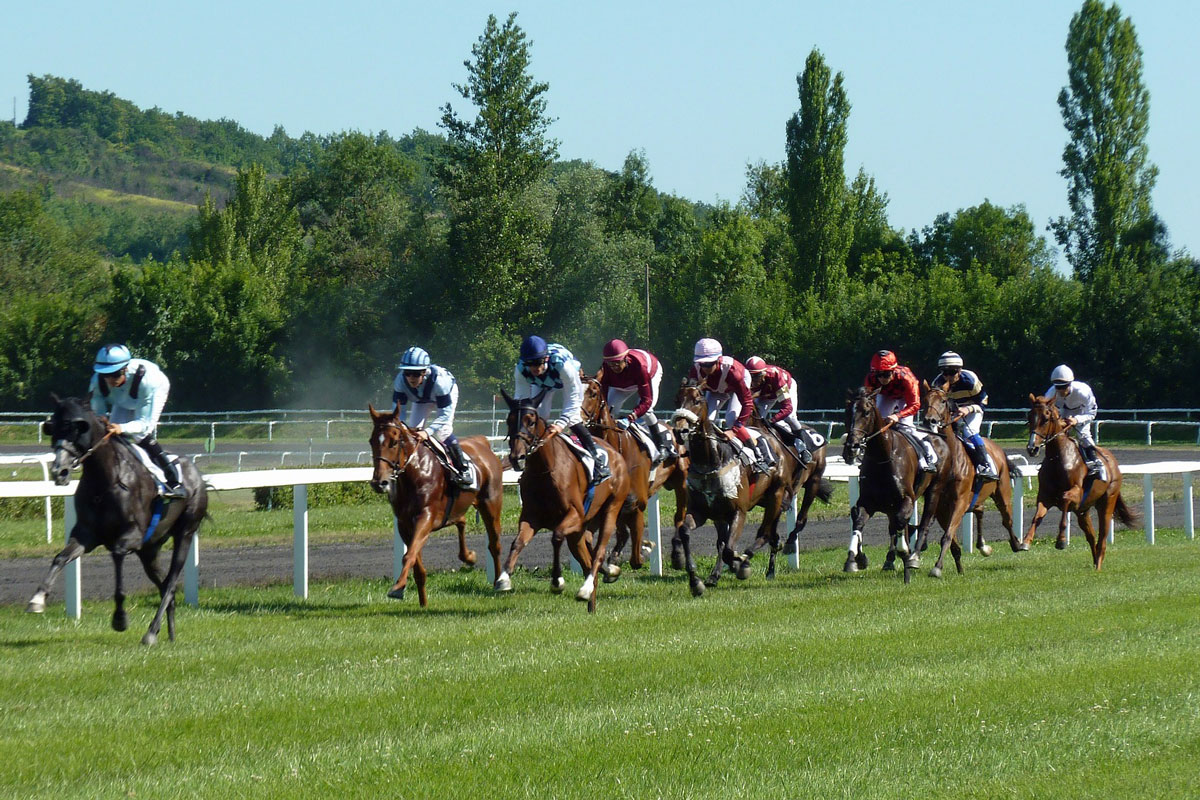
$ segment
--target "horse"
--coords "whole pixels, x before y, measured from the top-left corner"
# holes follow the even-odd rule
[[[901,433],[892,429],[892,423],[885,423],[874,400],[878,391],[861,387],[848,393],[845,428],[847,432],[842,454],[846,464],[860,463],[859,498],[851,510],[852,533],[843,572],[855,572],[868,566],[868,559],[862,548],[863,529],[867,520],[876,512],[885,512],[889,521],[889,548],[883,569],[891,569],[897,551],[906,553],[904,560],[904,582],[909,583],[912,571],[919,567],[919,545],[934,511],[950,539],[949,545],[957,567],[961,573],[961,548],[953,535],[967,502],[965,497],[955,516],[956,503],[949,509],[942,504],[941,493],[934,494],[935,485],[944,485],[951,477],[947,446],[939,439],[933,439],[939,458],[939,471],[937,475],[921,472],[916,451]],[[918,497],[924,497],[925,502],[920,524],[915,527],[909,523]]]
[[[500,551],[500,525],[503,494],[501,463],[484,436],[460,438],[460,444],[479,470],[478,490],[460,489],[452,483],[430,444],[421,440],[417,431],[401,422],[398,404],[391,412],[378,412],[368,404],[373,427],[370,440],[374,469],[370,485],[377,493],[387,493],[399,533],[407,548],[401,572],[387,594],[389,598],[403,599],[410,571],[415,575],[420,607],[427,607],[426,570],[421,559],[421,551],[431,532],[453,524],[458,530],[460,562],[473,566],[477,556],[466,547],[465,516],[472,506],[477,509],[488,535],[488,548],[498,575]]]
[[[623,504],[630,492],[630,479],[625,462],[613,448],[601,439],[595,442],[597,449],[607,452],[610,477],[593,487],[583,466],[563,437],[549,433],[549,424],[536,412],[546,390],[531,398],[516,401],[502,389],[502,394],[508,406],[507,431],[510,464],[521,473],[519,483],[522,505],[518,532],[512,543],[506,563],[497,581],[497,590],[511,591],[511,574],[521,552],[539,529],[552,530],[553,559],[551,577],[551,592],[560,593],[565,585],[561,565],[561,546],[564,540],[587,576],[575,599],[587,602],[589,614],[595,612],[597,600],[596,578]]]
[[[968,455],[964,444],[953,431],[953,422],[958,413],[958,406],[946,390],[930,387],[925,389],[922,401],[922,413],[926,423],[936,434],[944,435],[954,467],[956,493],[969,493],[972,499],[968,509],[974,518],[976,548],[985,557],[992,555],[992,547],[985,542],[982,529],[984,503],[990,496],[1000,513],[1002,524],[1008,532],[1010,547],[1015,552],[1028,549],[1016,535],[1013,528],[1011,474],[1017,465],[1011,463],[1002,449],[992,440],[982,437],[989,456],[997,469],[997,479],[985,481],[977,478],[974,464]],[[931,576],[940,574],[941,557],[931,572]]]
[[[160,594],[159,608],[141,642],[148,646],[156,644],[165,613],[170,641],[175,639],[175,590],[193,539],[207,511],[207,488],[199,471],[189,459],[179,456],[177,468],[186,496],[160,506],[155,480],[133,451],[136,446],[109,428],[107,420],[94,414],[89,399],[51,397],[56,406],[50,419],[43,423],[43,432],[53,441],[53,473],[56,486],[68,485],[72,469],[82,466],[82,474],[74,498],[76,521],[65,547],[54,557],[48,573],[30,600],[26,610],[33,613],[44,612],[46,596],[63,567],[101,544],[112,553],[115,577],[113,629],[119,632],[128,629],[128,618],[124,607],[123,560],[134,551]],[[157,555],[167,538],[173,541],[171,561],[165,577],[157,565]]]
[[[742,445],[734,442],[710,420],[699,387],[685,383],[676,399],[679,407],[674,416],[675,428],[686,435],[689,458],[687,514],[675,533],[683,552],[683,565],[689,575],[689,586],[693,596],[700,597],[707,587],[717,587],[724,565],[732,567],[738,578],[744,580],[750,576],[750,559],[754,552],[738,555],[735,550],[750,509],[760,505],[764,510],[763,520],[759,527],[755,544],[771,543],[772,568],[775,555],[780,549],[777,526],[792,480],[792,463],[784,460],[780,443],[768,438],[768,445],[773,448],[777,467],[768,475],[756,475],[741,459]],[[690,548],[690,532],[711,518],[717,530],[717,559],[711,574],[702,582],[698,576]]]
[[[598,380],[585,379],[585,389],[581,412],[585,423],[593,434],[601,438],[618,451],[624,459],[629,473],[631,490],[618,517],[614,541],[607,562],[602,568],[605,582],[615,581],[620,573],[619,563],[621,551],[628,540],[634,540],[629,563],[633,569],[640,569],[644,563],[644,548],[645,510],[649,499],[665,486],[675,493],[676,503],[674,523],[676,530],[682,523],[686,512],[688,492],[686,480],[689,460],[685,455],[679,455],[653,469],[649,454],[636,443],[632,433],[616,423]],[[675,441],[676,453],[682,448]],[[674,437],[674,433],[669,431],[667,435]]]
[[[1071,426],[1060,416],[1054,401],[1030,394],[1031,408],[1026,421],[1030,432],[1026,450],[1032,458],[1036,456],[1044,444],[1046,453],[1038,472],[1038,489],[1036,510],[1024,540],[1026,548],[1032,543],[1038,526],[1052,507],[1058,507],[1062,513],[1056,544],[1057,549],[1066,548],[1066,529],[1067,513],[1074,511],[1091,549],[1095,570],[1101,570],[1107,543],[1107,532],[1114,516],[1127,526],[1137,525],[1138,515],[1129,508],[1121,496],[1122,476],[1117,460],[1109,450],[1096,445],[1096,453],[1106,467],[1108,479],[1088,475],[1087,467],[1074,443],[1070,442],[1067,434]],[[1099,536],[1091,524],[1089,511],[1094,507],[1097,511],[1099,522]]]

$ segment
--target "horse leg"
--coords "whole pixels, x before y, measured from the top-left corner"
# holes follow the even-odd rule
[[[552,558],[550,585],[552,593],[558,594],[561,593],[565,585],[565,581],[562,574],[561,549],[563,542],[562,536],[556,532],[551,532]]]
[[[54,584],[61,570],[69,563],[95,548],[97,543],[90,531],[83,531],[77,526],[73,529],[71,537],[65,546],[54,558],[46,576],[38,587],[27,606],[26,611],[32,613],[44,613],[46,596]]]
[[[704,583],[697,574],[697,569],[690,550],[690,531],[697,527],[697,520],[690,514],[685,516],[684,522],[677,527],[677,535],[682,553],[683,565],[687,572],[690,590],[694,597],[699,597],[703,595],[705,587]]]
[[[1038,498],[1033,518],[1031,519],[1030,526],[1022,543],[1022,550],[1028,550],[1034,539],[1038,527],[1047,514],[1049,509],[1045,504],[1041,498]]]
[[[676,532],[671,541],[671,568],[678,570],[684,570],[687,566],[687,562],[682,551],[682,540],[679,532],[683,527],[687,514],[688,495],[685,483],[681,480],[674,489],[676,504],[674,520],[674,528]]]
[[[1066,506],[1061,508],[1061,513],[1057,536],[1055,543],[1055,549],[1064,550],[1068,547],[1066,531],[1070,512]]]
[[[495,587],[496,591],[508,592],[512,590],[511,573],[514,569],[520,553],[537,532],[523,515],[519,523],[519,530],[510,547],[510,551],[504,569],[498,575]]]
[[[409,532],[409,536],[405,540],[407,547],[400,574],[387,593],[387,597],[400,600],[404,598],[410,573],[419,559],[424,545],[428,538],[433,526],[432,515],[427,508],[414,520]]]
[[[645,544],[645,514],[644,505],[635,508],[632,518],[632,546],[630,558],[631,569],[638,570],[644,566],[645,556],[643,548]]]
[[[160,604],[155,616],[142,640],[143,645],[151,646],[156,643],[164,615],[169,609],[172,619],[175,596],[175,589],[194,536],[195,527],[180,534],[173,534],[173,547],[171,561],[160,594]],[[173,624],[168,624],[169,641],[174,641]]]
[[[468,567],[472,567],[476,564],[477,556],[473,550],[469,550],[467,546],[465,531],[465,521],[460,521],[455,523],[458,532],[459,552],[458,557],[461,563]]]
[[[427,592],[426,585],[427,571],[419,554],[413,565],[413,575],[415,579],[418,591],[419,604],[421,608],[427,608]]]
[[[1000,513],[1002,525],[1008,533],[1010,546],[1014,553],[1028,548],[1023,546],[1022,542],[1013,529],[1013,513],[1014,509],[1012,485],[1010,481],[1001,480],[997,489],[992,495],[992,499]],[[979,509],[980,519],[982,516],[982,501]]]
[[[1076,514],[1080,526],[1086,537],[1092,554],[1094,566],[1097,571],[1101,569],[1106,541],[1107,524],[1101,507],[1097,505],[1097,513],[1100,518],[1101,528],[1099,533],[1093,528],[1090,512],[1085,510]]]
[[[797,542],[799,535],[806,526],[809,510],[815,498],[818,482],[810,479],[804,486],[804,494],[795,525],[789,534],[783,549],[790,552]]]
[[[593,560],[586,543],[587,533],[582,517],[572,508],[552,533],[552,542],[554,553],[551,580],[551,590],[555,593],[561,593],[565,587],[565,581],[562,574],[561,547],[565,540],[569,551],[581,567],[583,573],[590,573]]]
[[[625,544],[630,538],[630,525],[627,513],[623,513],[618,516],[613,546],[608,551],[601,567],[603,573],[603,581],[607,583],[615,582],[619,578],[621,571],[619,564],[621,557],[621,553]],[[631,567],[634,559],[631,554]],[[633,552],[637,552],[636,546]]]
[[[495,493],[495,497],[490,497],[486,502],[478,503],[476,506],[488,536],[488,550],[493,562],[493,574],[497,579],[494,587],[494,591],[501,591],[499,584],[500,568],[501,534],[500,520],[502,497],[502,493]]]
[[[160,603],[164,592],[164,577],[159,567],[157,558],[160,550],[160,546],[153,546],[136,551],[145,573],[160,593]],[[167,619],[169,639],[174,641],[174,613],[175,607],[173,603],[167,608]]]
[[[709,587],[716,587],[724,567],[723,555],[727,549],[730,536],[730,525],[729,521],[714,519],[713,520],[717,533],[716,551],[717,551],[714,567],[705,581],[705,585]]]
[[[595,533],[595,551],[591,553],[592,561],[590,572],[584,585],[577,594],[577,600],[587,600],[588,604],[587,608],[589,613],[594,613],[596,609],[598,592],[596,580],[600,566],[605,557],[606,549],[617,523],[617,519],[621,506],[614,497],[610,501],[612,508],[605,514],[605,518],[599,528]],[[583,538],[582,531],[579,538]],[[635,552],[641,549],[637,547]]]
[[[128,626],[128,620],[124,605],[125,596],[123,582],[123,561],[127,554],[125,551],[118,549],[111,552],[113,562],[115,583],[114,590],[114,602],[115,606],[111,624],[113,630],[120,632],[127,630]]]
[[[851,508],[850,513],[852,532],[850,538],[847,558],[843,568],[843,572],[856,572],[867,567],[869,562],[868,558],[862,548],[863,536],[863,530],[872,513],[864,509],[862,505],[857,504]]]

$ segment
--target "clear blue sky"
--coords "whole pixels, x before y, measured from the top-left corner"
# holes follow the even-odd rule
[[[74,77],[90,89],[111,91],[140,105],[207,118],[227,117],[266,135],[279,123],[292,135],[355,130],[401,134],[419,127],[436,131],[440,106],[456,98],[450,84],[466,79],[464,62],[491,12],[502,20],[513,9],[532,42],[532,74],[549,85],[548,106],[561,155],[617,170],[630,150],[644,149],[656,188],[699,201],[738,200],[747,162],[783,160],[785,120],[798,109],[795,79],[812,47],[819,47],[832,69],[843,72],[851,105],[846,166],[849,177],[862,166],[890,196],[889,221],[904,230],[926,226],[936,215],[988,200],[1006,206],[1023,202],[1039,227],[1066,210],[1066,185],[1058,173],[1065,136],[1055,98],[1066,80],[1065,36],[1079,2],[783,2],[527,2],[380,3],[346,2],[64,3],[10,3],[0,38],[0,93],[5,114],[25,118],[28,73]],[[1192,197],[1200,185],[1199,4],[1180,0],[1126,0],[1120,6],[1133,20],[1144,54],[1144,79],[1151,93],[1150,157],[1161,171],[1153,199],[1175,246],[1200,255],[1200,224]]]

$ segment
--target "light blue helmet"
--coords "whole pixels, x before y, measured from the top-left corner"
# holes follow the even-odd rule
[[[407,349],[400,358],[399,369],[404,372],[424,372],[428,370],[431,364],[431,360],[429,355],[424,349],[414,346]]]
[[[100,348],[95,359],[94,372],[101,374],[108,374],[117,372],[127,367],[131,359],[130,350],[123,344],[109,344]]]

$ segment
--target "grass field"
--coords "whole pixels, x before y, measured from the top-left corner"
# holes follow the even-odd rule
[[[469,798],[1123,797],[1186,798],[1200,796],[1200,545],[1161,530],[1158,546],[1146,546],[1139,532],[1120,532],[1102,573],[1093,573],[1079,548],[1063,553],[1040,541],[1031,552],[969,559],[967,574],[935,581],[919,574],[907,588],[893,572],[840,573],[840,551],[804,552],[800,571],[785,569],[777,580],[727,581],[700,600],[689,597],[682,576],[626,578],[603,588],[596,616],[522,571],[511,596],[493,597],[481,571],[431,575],[430,609],[383,599],[377,582],[317,583],[308,602],[293,599],[290,586],[205,591],[202,608],[179,610],[179,641],[147,649],[137,644],[152,612],[152,598],[135,598],[128,633],[109,630],[110,603],[88,604],[81,622],[0,607],[0,797],[310,797]]]

